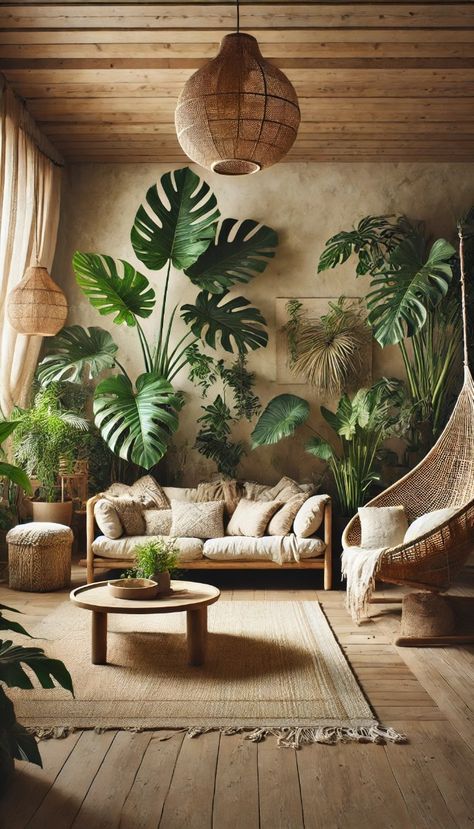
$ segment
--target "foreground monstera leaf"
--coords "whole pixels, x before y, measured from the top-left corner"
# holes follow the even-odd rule
[[[200,289],[219,295],[236,283],[247,283],[255,275],[264,271],[270,259],[274,257],[278,241],[278,235],[274,230],[253,220],[246,220],[241,223],[232,239],[230,238],[239,222],[235,219],[228,218],[223,221],[216,239],[190,268],[185,269],[186,274]]]
[[[304,424],[309,416],[310,408],[308,402],[299,396],[288,394],[283,394],[277,396],[270,401],[260,417],[251,435],[252,447],[275,444],[282,439],[293,435],[297,427]]]
[[[145,373],[137,378],[135,390],[127,376],[120,375],[104,380],[97,386],[93,405],[96,425],[100,430],[103,438],[113,452],[121,457],[147,469],[158,463],[167,451],[169,440],[178,427],[177,411],[181,408],[181,402],[168,381],[157,374]]]
[[[436,306],[446,294],[452,278],[451,260],[455,252],[454,248],[444,239],[437,240],[433,245],[426,259],[424,252],[424,240],[419,237],[406,240],[392,253],[388,270],[372,279],[372,291],[368,294],[369,322],[373,328],[375,337],[381,346],[400,343],[406,336],[411,337],[423,327],[427,318],[427,308]]]
[[[193,264],[214,239],[219,212],[216,199],[208,184],[200,179],[190,168],[186,167],[177,171],[164,174],[159,181],[167,201],[162,200],[158,186],[154,185],[147,191],[146,204],[141,205],[136,214],[131,234],[131,242],[136,255],[151,270],[160,270],[169,260],[176,269],[185,269]]]
[[[136,317],[144,318],[149,317],[155,307],[155,291],[150,287],[148,279],[125,260],[116,260],[109,256],[100,254],[76,252],[73,257],[73,266],[76,276],[76,280],[79,286],[92,305],[103,315],[115,314],[114,320],[116,324],[136,325]]]
[[[107,330],[97,327],[83,328],[77,325],[64,328],[56,337],[48,338],[46,346],[47,352],[38,369],[38,379],[42,385],[47,385],[52,382],[69,381],[75,383],[81,383],[85,377],[92,379],[98,376],[101,372],[114,366],[115,358],[118,348]]]
[[[43,688],[54,688],[56,683],[73,694],[73,688],[72,679],[64,664],[59,660],[49,658],[41,648],[19,646],[8,640],[0,640],[0,681],[9,687],[15,687],[23,689],[30,689],[34,687],[30,677],[24,670],[23,665],[27,666],[35,675]]]
[[[249,349],[253,350],[267,345],[268,335],[264,328],[266,321],[259,310],[251,306],[249,301],[241,296],[222,302],[227,293],[222,296],[202,292],[197,296],[195,305],[185,304],[182,308],[182,318],[190,327],[195,336],[205,340],[207,344],[214,349],[219,341],[226,352],[234,352],[233,342],[236,350],[241,354],[247,353]]]

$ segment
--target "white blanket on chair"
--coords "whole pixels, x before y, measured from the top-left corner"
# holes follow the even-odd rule
[[[376,548],[372,549],[353,546],[346,548],[342,554],[341,561],[342,575],[347,580],[346,597],[346,606],[354,621],[359,623],[362,617],[367,616],[368,604],[375,586],[375,576],[379,560],[386,548]]]

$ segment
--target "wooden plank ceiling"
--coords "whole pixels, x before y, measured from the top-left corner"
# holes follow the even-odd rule
[[[303,119],[298,137],[288,159],[329,161],[474,160],[474,4],[470,2],[276,2],[262,1],[241,3],[241,29],[257,36],[264,56],[280,67],[296,86]],[[0,70],[17,93],[25,99],[29,111],[68,161],[149,161],[180,162],[186,159],[175,138],[173,118],[177,95],[190,74],[216,54],[221,37],[235,27],[235,4],[215,2],[76,2],[27,2],[14,0],[0,4]]]

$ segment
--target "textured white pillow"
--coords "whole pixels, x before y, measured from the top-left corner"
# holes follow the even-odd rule
[[[97,501],[94,506],[94,514],[96,522],[102,534],[108,538],[113,539],[119,539],[123,534],[124,530],[117,511],[111,502],[104,498]]]
[[[404,538],[404,542],[409,542],[435,529],[453,516],[461,507],[453,507],[436,510],[429,512],[420,516],[411,523],[406,532]]]
[[[224,512],[224,501],[213,501],[194,503],[175,500],[171,500],[172,520],[170,535],[176,537],[188,537],[206,539],[224,536],[223,516]]]
[[[384,507],[360,507],[358,511],[361,527],[361,547],[369,549],[393,547],[403,543],[408,525],[404,507],[399,505]]]
[[[307,499],[300,508],[295,517],[293,524],[293,530],[296,536],[303,538],[307,538],[314,534],[319,528],[323,520],[325,505],[329,499],[329,495],[316,495]]]
[[[272,517],[283,504],[279,501],[255,501],[242,498],[239,502],[227,526],[227,535],[232,536],[260,537],[265,535],[266,529],[269,522]]]
[[[157,535],[162,535],[166,536],[170,534],[172,523],[172,509],[148,509],[143,511],[143,516],[145,520],[146,528],[146,535],[154,536]]]

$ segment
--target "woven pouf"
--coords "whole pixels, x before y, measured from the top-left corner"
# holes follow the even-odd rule
[[[453,611],[447,599],[439,594],[432,592],[420,592],[406,595],[403,599],[402,608],[402,616],[400,632],[400,638],[427,638],[451,635],[455,629],[455,620]]]
[[[33,522],[18,525],[7,533],[9,572],[9,586],[13,589],[32,592],[46,592],[68,587],[71,579],[71,553],[73,538],[72,530],[61,524],[45,522]]]

